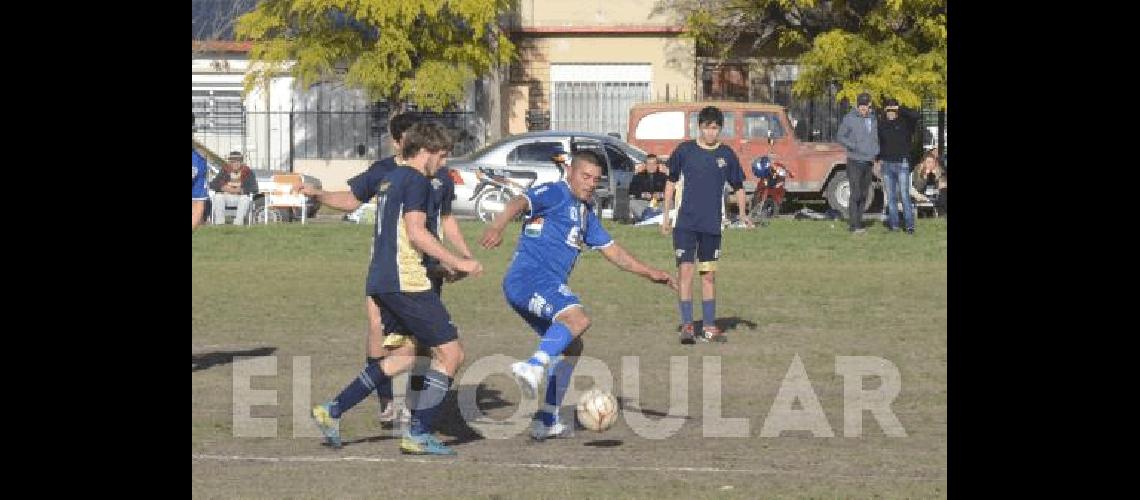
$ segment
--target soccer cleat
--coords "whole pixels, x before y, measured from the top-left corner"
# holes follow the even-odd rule
[[[325,442],[330,446],[339,449],[342,445],[339,432],[339,419],[332,417],[330,409],[332,402],[314,406],[311,412],[311,416],[321,432],[325,437]]]
[[[520,386],[524,397],[528,399],[535,399],[538,391],[539,382],[543,374],[543,367],[531,364],[525,361],[521,361],[512,364],[511,368],[513,376]]]
[[[727,338],[723,332],[723,331],[714,325],[715,326],[707,326],[702,328],[702,333],[699,338],[705,342],[727,342]]]
[[[533,440],[542,441],[546,439],[572,437],[572,429],[561,423],[560,419],[555,421],[553,425],[549,426],[545,426],[542,421],[537,419],[532,422],[531,435]]]
[[[680,330],[680,343],[684,345],[690,345],[695,343],[694,334],[694,328],[692,323],[685,323]]]
[[[401,452],[405,454],[426,455],[457,455],[455,451],[440,442],[431,434],[414,435],[407,431],[401,439],[400,448]]]

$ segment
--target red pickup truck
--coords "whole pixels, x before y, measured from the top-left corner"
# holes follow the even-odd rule
[[[653,153],[664,159],[683,141],[697,138],[697,115],[704,106],[716,106],[724,113],[725,121],[720,140],[736,152],[743,168],[748,192],[755,188],[755,180],[750,167],[753,160],[769,152],[768,137],[772,138],[773,160],[783,163],[793,176],[784,184],[789,198],[810,199],[826,199],[830,207],[846,215],[849,198],[849,184],[845,170],[846,154],[844,147],[837,143],[799,142],[795,137],[784,107],[774,104],[719,101],[699,102],[653,102],[639,103],[631,106],[627,142],[649,153]],[[870,205],[878,182],[868,188],[865,210]]]

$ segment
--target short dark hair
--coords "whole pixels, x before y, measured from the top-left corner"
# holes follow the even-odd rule
[[[392,139],[396,141],[400,141],[405,131],[417,122],[416,117],[409,113],[400,113],[390,119],[389,130]]]
[[[698,125],[709,123],[715,123],[719,126],[723,127],[724,121],[723,113],[716,106],[706,106],[699,112],[698,119]]]
[[[655,160],[659,159],[658,155],[651,153],[650,153],[646,156],[646,160],[651,159],[655,159]]]
[[[598,153],[588,150],[580,150],[574,154],[571,164],[579,162],[579,160],[594,164],[595,165],[601,167],[604,165],[603,161]]]
[[[433,122],[417,122],[403,133],[403,144],[400,155],[406,158],[414,157],[422,148],[434,154],[442,150],[450,151],[453,146],[453,140],[450,133],[442,126]]]

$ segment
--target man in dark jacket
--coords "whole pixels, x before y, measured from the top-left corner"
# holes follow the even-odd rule
[[[837,135],[838,140],[847,150],[847,162],[846,171],[850,185],[849,212],[849,231],[859,235],[866,232],[862,224],[863,209],[872,176],[873,159],[879,154],[879,143],[876,119],[870,110],[871,96],[865,92],[857,96],[857,107],[847,114],[840,123]]]
[[[885,199],[888,210],[888,223],[889,231],[896,231],[899,227],[898,204],[901,198],[905,227],[908,234],[914,234],[914,213],[909,190],[911,183],[911,172],[908,159],[912,146],[914,134],[914,126],[919,116],[919,112],[908,109],[900,109],[897,99],[891,98],[885,101],[885,120],[878,123],[878,134],[880,149],[879,157],[882,162],[882,174],[884,185]]]
[[[213,225],[225,224],[225,207],[236,203],[237,209],[233,224],[238,225],[243,224],[251,204],[252,198],[251,194],[258,193],[257,181],[251,169],[243,163],[243,155],[236,150],[228,155],[227,162],[210,183],[210,188],[216,192],[211,198]]]
[[[638,164],[629,185],[630,206],[630,214],[634,222],[641,221],[643,213],[649,206],[652,193],[651,186],[652,176],[648,173],[645,164]]]
[[[658,157],[654,154],[648,154],[644,165],[637,165],[637,171],[631,180],[629,190],[631,215],[635,221],[643,221],[647,208],[656,210],[663,198],[664,187],[669,175],[659,171],[660,166]]]

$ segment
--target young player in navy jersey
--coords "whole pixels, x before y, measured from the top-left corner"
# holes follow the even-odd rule
[[[425,254],[435,258],[450,273],[482,274],[482,266],[476,260],[454,256],[427,227],[432,193],[430,177],[436,175],[451,147],[451,139],[442,127],[429,123],[418,123],[405,132],[402,154],[409,163],[381,176],[359,175],[350,184],[351,192],[327,193],[307,186],[301,191],[323,201],[350,195],[359,201],[377,196],[377,223],[372,257],[369,267],[366,291],[378,304],[387,330],[411,334],[418,345],[431,350],[432,364],[426,375],[419,405],[412,411],[411,425],[401,438],[400,448],[404,453],[450,455],[456,453],[431,435],[431,426],[463,357],[456,330],[438,294],[433,290],[424,261]],[[408,344],[377,363],[369,363],[358,377],[333,400],[313,408],[312,415],[330,445],[340,447],[339,417],[365,398],[386,380],[408,369],[414,362],[415,345]]]
[[[663,234],[673,233],[673,244],[678,267],[679,305],[681,320],[680,340],[682,344],[694,344],[692,296],[692,282],[695,258],[702,278],[703,324],[700,340],[726,342],[726,336],[715,324],[715,284],[716,262],[719,258],[721,239],[721,221],[723,217],[723,186],[727,182],[733,190],[740,211],[739,220],[749,227],[753,225],[746,211],[743,187],[744,174],[738,158],[731,148],[719,142],[719,135],[724,123],[723,113],[717,107],[707,106],[700,111],[698,117],[699,139],[681,142],[668,158],[669,176],[666,185],[661,229]],[[681,191],[677,196],[677,221],[670,221],[670,212],[674,198],[674,189],[679,183]]]
[[[671,274],[642,263],[613,241],[596,217],[590,203],[600,172],[600,158],[594,153],[582,150],[573,159],[564,180],[537,186],[510,201],[503,212],[486,230],[479,243],[486,249],[500,245],[505,226],[519,214],[526,212],[517,248],[503,280],[503,290],[508,303],[541,337],[538,348],[530,359],[512,364],[512,374],[520,384],[525,398],[535,399],[544,370],[548,369],[545,405],[538,413],[532,427],[532,436],[539,440],[562,435],[568,428],[559,421],[558,409],[570,381],[576,358],[584,349],[581,336],[590,325],[590,320],[578,298],[566,284],[584,244],[599,251],[616,266],[656,282],[677,288]]]

